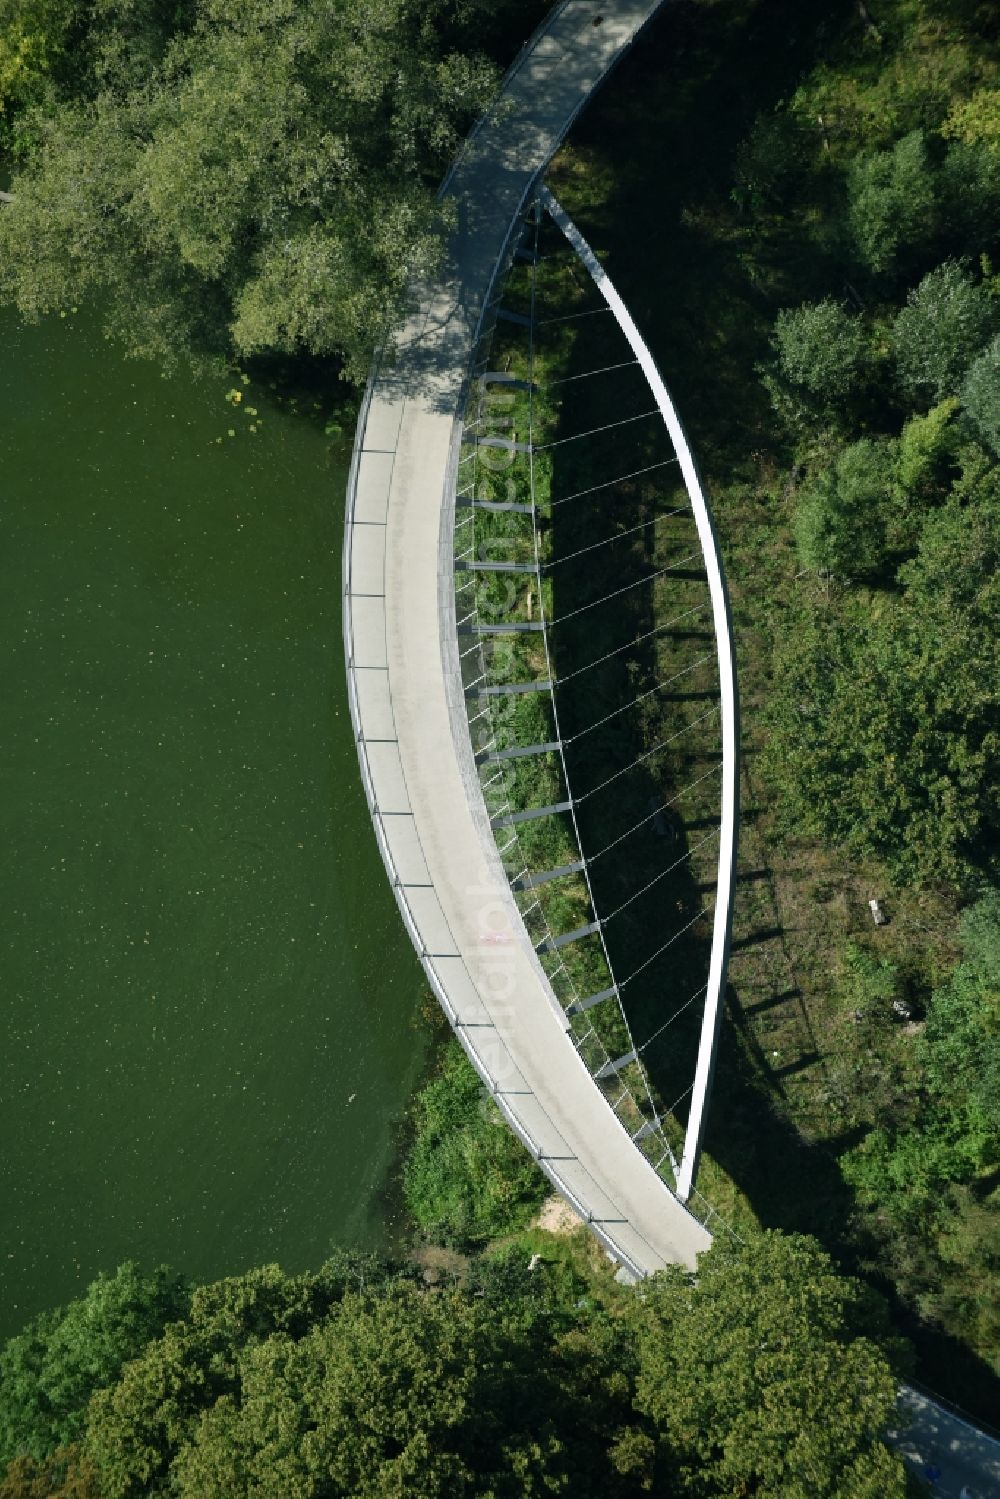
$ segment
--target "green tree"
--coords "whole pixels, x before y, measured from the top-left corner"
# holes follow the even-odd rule
[[[916,130],[901,138],[892,149],[859,156],[852,162],[848,175],[849,222],[860,257],[870,270],[879,275],[893,273],[931,241],[936,227],[936,199],[934,178],[922,130]]]
[[[9,126],[11,115],[31,104],[41,103],[49,92],[49,76],[55,62],[64,55],[76,9],[72,0],[3,0],[0,10],[0,126]]]
[[[927,1094],[920,1112],[909,1128],[892,1121],[872,1133],[844,1159],[844,1172],[866,1204],[881,1211],[910,1230],[928,1236],[950,1211],[949,1188],[968,1183],[1000,1162],[1000,998],[995,961],[1000,951],[1000,893],[992,891],[966,913],[959,929],[963,960],[930,998],[925,1026],[916,1048]]]
[[[384,1284],[387,1272],[377,1261],[343,1254],[313,1273],[287,1277],[277,1266],[267,1266],[195,1289],[186,1318],[170,1323],[142,1355],[125,1365],[117,1383],[96,1392],[89,1409],[84,1453],[99,1471],[104,1499],[130,1499],[158,1491],[174,1458],[191,1436],[200,1415],[218,1401],[239,1395],[241,1359],[246,1351],[277,1337],[296,1342],[351,1290]]]
[[[832,466],[821,473],[804,490],[798,502],[794,531],[802,565],[848,578],[878,574],[884,562],[887,518],[892,500],[894,457],[889,443],[864,438],[843,450]]]
[[[794,309],[782,309],[777,316],[773,340],[781,373],[791,384],[811,397],[830,404],[841,400],[852,392],[866,363],[868,339],[860,318],[850,314],[837,302],[828,299],[817,304],[806,304]]]
[[[916,414],[904,424],[895,452],[896,466],[891,488],[891,503],[886,516],[886,549],[899,561],[915,552],[928,512],[945,501],[960,471],[961,459],[960,430],[954,419],[960,408],[958,397],[950,397],[934,406],[926,415]]]
[[[947,117],[941,127],[941,135],[968,144],[983,144],[1000,151],[1000,97],[995,87],[983,87],[975,90],[970,96],[957,98],[952,104]]]
[[[997,335],[970,368],[961,391],[962,404],[978,431],[996,454],[1000,457],[1000,335]]]
[[[916,557],[901,569],[902,599],[887,598],[846,620],[810,609],[784,624],[776,644],[774,684],[766,713],[771,732],[764,759],[782,822],[791,830],[839,842],[858,855],[884,859],[902,882],[968,884],[1000,822],[996,788],[1000,745],[994,705],[999,689],[994,620],[1000,600],[1000,507],[996,491],[1000,478],[994,468],[981,485],[974,504],[951,499],[925,521]]]
[[[478,1494],[513,1499],[562,1493],[618,1499],[649,1491],[662,1495],[762,1494],[864,1496],[881,1475],[883,1497],[895,1494],[896,1467],[874,1440],[891,1404],[892,1381],[885,1361],[859,1333],[860,1324],[887,1340],[884,1313],[851,1282],[839,1281],[814,1245],[770,1233],[737,1253],[717,1246],[702,1262],[697,1277],[673,1270],[632,1293],[617,1287],[605,1272],[574,1288],[544,1264],[527,1270],[527,1248],[516,1243],[466,1286],[432,1290],[374,1261],[343,1255],[314,1274],[288,1276],[269,1266],[194,1290],[187,1313],[171,1322],[91,1398],[82,1444],[39,1459],[17,1458],[0,1481],[0,1499],[135,1499],[166,1493],[185,1499],[460,1499]]]
[[[635,1305],[639,1359],[635,1404],[655,1426],[662,1472],[674,1474],[679,1493],[692,1496],[750,1494],[777,1499],[889,1499],[906,1493],[902,1464],[882,1445],[881,1436],[895,1405],[896,1381],[886,1357],[861,1329],[872,1330],[873,1302],[856,1282],[841,1278],[813,1240],[767,1232],[736,1249],[718,1242],[700,1259],[697,1277],[672,1266],[644,1285]]]
[[[445,1052],[439,1075],[420,1092],[413,1108],[414,1137],[402,1171],[407,1207],[425,1233],[435,1240],[464,1245],[480,1242],[526,1221],[542,1202],[546,1188],[543,1175],[502,1118],[458,1044],[452,1041]]]
[[[100,1477],[102,1499],[134,1499],[161,1492],[199,1499],[294,1495],[299,1499],[454,1499],[483,1493],[502,1499],[571,1491],[617,1493],[600,1423],[594,1434],[578,1425],[596,1386],[611,1379],[603,1343],[585,1338],[590,1360],[554,1349],[553,1333],[559,1330],[542,1299],[535,1305],[510,1304],[502,1293],[472,1295],[456,1288],[432,1292],[403,1278],[355,1266],[350,1276],[331,1266],[316,1276],[284,1277],[275,1267],[195,1291],[189,1318],[170,1327],[123,1371],[119,1384],[94,1396],[84,1448]]]
[[[0,1465],[20,1453],[42,1458],[55,1448],[76,1440],[82,1432],[87,1405],[94,1390],[115,1383],[124,1364],[161,1332],[166,1323],[182,1314],[190,1300],[186,1282],[161,1268],[150,1276],[141,1276],[136,1265],[128,1261],[110,1277],[99,1276],[82,1297],[57,1310],[40,1315],[0,1351]]]
[[[968,272],[954,261],[948,261],[926,275],[908,298],[906,307],[897,315],[891,335],[900,384],[908,395],[922,401],[940,401],[957,393],[967,369],[990,337],[996,318],[988,291],[974,283]]]
[[[64,1448],[60,1448],[48,1458],[39,1460],[24,1456],[12,1460],[5,1473],[0,1474],[0,1499],[103,1499],[96,1471],[83,1455],[77,1444]]]
[[[201,1413],[171,1470],[173,1490],[189,1499],[228,1499],[243,1493],[340,1494],[376,1499],[393,1495],[443,1498],[470,1489],[473,1470],[456,1449],[456,1436],[468,1419],[477,1384],[477,1339],[473,1307],[461,1296],[424,1297],[412,1287],[401,1287],[383,1298],[348,1295],[335,1312],[295,1342],[279,1334],[247,1349],[240,1358],[238,1397],[226,1394]]]
[[[434,187],[465,126],[486,98],[495,74],[485,61],[454,52],[442,56],[434,30],[450,12],[446,2],[417,6],[407,0],[302,7],[293,0],[197,0],[193,21],[145,56],[142,75],[116,41],[118,12],[135,25],[128,0],[102,0],[106,28],[97,36],[96,95],[61,104],[37,122],[37,142],[11,187],[15,201],[0,213],[0,294],[30,319],[90,296],[108,309],[108,327],[131,351],[169,361],[182,352],[219,358],[273,351],[340,355],[356,376],[367,369],[374,345],[395,326],[408,278],[429,272],[438,260],[447,211],[435,201]]]
[[[902,491],[925,496],[942,496],[947,490],[955,454],[955,436],[953,419],[961,404],[955,396],[942,400],[925,415],[916,415],[905,423],[900,438],[897,459],[897,481]]]

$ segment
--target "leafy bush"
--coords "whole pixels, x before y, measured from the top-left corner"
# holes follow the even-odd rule
[[[443,1242],[467,1246],[522,1226],[542,1202],[547,1189],[544,1177],[509,1128],[458,1044],[453,1042],[447,1047],[439,1075],[420,1092],[414,1106],[415,1135],[403,1171],[405,1199],[414,1219],[429,1236]]]
[[[959,927],[963,960],[931,997],[926,1025],[916,1048],[929,1094],[912,1128],[885,1127],[874,1131],[844,1160],[844,1173],[864,1201],[912,1229],[926,1228],[943,1216],[949,1187],[968,1183],[1000,1162],[1000,1005],[996,961],[1000,953],[1000,892],[991,891],[966,913]]]
[[[946,483],[946,469],[954,458],[955,441],[952,420],[959,408],[959,399],[950,397],[935,406],[925,415],[916,415],[905,423],[900,438],[897,459],[897,479],[903,491],[943,491]]]
[[[781,372],[792,384],[812,397],[831,402],[841,399],[853,389],[864,366],[867,348],[867,337],[859,317],[850,315],[838,302],[828,299],[817,304],[805,304],[795,309],[782,309],[777,316],[774,333],[774,342]]]
[[[137,1355],[172,1320],[185,1312],[191,1296],[185,1282],[161,1269],[144,1278],[134,1263],[126,1262],[111,1277],[99,1276],[79,1299],[36,1318],[0,1351],[0,1464],[22,1452],[40,1457],[80,1436],[90,1394],[117,1379],[125,1362]]]
[[[938,183],[942,214],[947,224],[947,238],[955,244],[959,254],[995,246],[1000,228],[1000,149],[994,144],[956,141],[948,150],[939,169]]]
[[[903,137],[892,149],[860,156],[852,164],[848,174],[849,220],[855,243],[862,261],[876,274],[888,273],[931,241],[936,225],[936,201],[934,177],[922,131],[916,130]]]
[[[799,501],[795,525],[796,540],[802,565],[845,577],[857,577],[878,573],[884,559],[886,516],[890,504],[893,473],[893,455],[889,444],[864,438],[842,451],[832,467],[824,471],[805,489]]]
[[[899,570],[903,593],[897,606],[842,619],[807,611],[785,625],[776,648],[774,686],[766,712],[772,733],[763,760],[778,796],[782,823],[796,832],[837,841],[859,856],[883,858],[902,882],[968,885],[1000,822],[996,788],[1000,767],[1000,732],[996,721],[997,673],[994,618],[1000,605],[998,471],[994,469],[968,504],[951,499],[925,521],[916,557]]]
[[[893,1000],[898,996],[900,987],[898,969],[889,960],[879,959],[853,943],[847,943],[843,957],[843,975],[842,986],[848,1003],[858,1009],[887,1016]]]
[[[961,397],[964,408],[980,433],[996,454],[1000,455],[1000,335],[998,335],[971,366],[961,390]]]
[[[964,374],[989,337],[996,319],[987,290],[975,284],[966,270],[953,261],[947,261],[924,277],[895,320],[891,337],[902,389],[917,399],[940,401],[958,392]]]

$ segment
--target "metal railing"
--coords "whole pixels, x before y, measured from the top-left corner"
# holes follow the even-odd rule
[[[352,584],[353,556],[359,469],[365,452],[365,437],[381,372],[381,361],[376,359],[362,402],[355,438],[348,484],[343,565],[343,607],[349,707],[357,743],[362,780],[380,850],[405,927],[420,956],[429,983],[471,1061],[508,1122],[552,1182],[615,1258],[638,1277],[662,1258],[659,1250],[629,1221],[628,1231],[649,1249],[648,1265],[643,1265],[618,1241],[613,1222],[603,1221],[552,1159],[518,1113],[516,1096],[507,1096],[499,1085],[495,1068],[481,1052],[474,1026],[463,1023],[450,994],[446,975],[441,970],[441,960],[429,951],[421,933],[414,886],[405,881],[395,859],[385,814],[378,805],[360,691],[360,672],[372,670],[385,679],[387,713],[392,720],[391,732],[381,717],[378,738],[389,745],[398,744],[387,669],[358,665],[355,655],[356,638]],[[641,25],[610,60],[588,92],[569,113],[551,147],[553,153],[590,96],[633,43]],[[565,0],[551,13],[508,72],[508,85],[558,18],[576,2]],[[517,219],[540,174],[536,173],[528,180],[492,277],[491,284],[510,245]],[[454,444],[444,500],[455,494],[454,473],[457,463],[457,448]],[[473,131],[473,140],[502,105],[503,95]],[[419,829],[410,813],[417,853],[427,863]],[[467,145],[441,188],[446,193],[468,149]],[[481,330],[490,298],[482,296],[479,324]],[[464,409],[467,387],[457,405],[459,413]],[[609,1117],[612,1127],[623,1128],[619,1120]],[[456,435],[460,439],[461,426],[456,416]],[[390,458],[393,450],[378,449]],[[384,624],[385,599],[380,604]]]

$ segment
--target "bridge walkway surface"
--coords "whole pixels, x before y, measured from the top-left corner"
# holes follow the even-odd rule
[[[567,1024],[525,932],[494,841],[474,762],[459,667],[453,569],[455,473],[468,374],[477,334],[511,226],[529,191],[588,98],[660,5],[619,0],[567,0],[556,6],[509,73],[497,106],[474,133],[446,185],[460,209],[445,276],[427,294],[401,336],[397,362],[372,378],[360,418],[348,494],[344,558],[344,621],[350,698],[363,778],[379,843],[404,920],[436,995],[507,1119],[566,1198],[616,1257],[638,1276],[674,1261],[692,1267],[712,1235],[672,1194],[612,1113],[566,1033]],[[903,1386],[890,1441],[917,1472],[933,1474],[933,1493],[958,1499],[964,1484],[980,1499],[1000,1492],[1000,1444],[925,1394]]]
[[[473,755],[458,657],[453,545],[455,478],[467,382],[477,335],[512,226],[529,192],[583,105],[660,4],[568,0],[556,7],[510,71],[497,104],[469,139],[445,186],[458,211],[444,275],[425,294],[400,336],[395,361],[373,375],[359,422],[349,490],[345,551],[345,636],[351,704],[362,770],[379,844],[406,924],[433,987],[466,1050],[513,1127],[553,1181],[616,1258],[638,1276],[674,1261],[692,1267],[712,1235],[675,1197],[631,1139],[586,1069],[521,920],[491,829]]]

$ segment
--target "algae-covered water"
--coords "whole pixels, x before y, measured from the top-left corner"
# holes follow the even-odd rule
[[[413,1025],[421,978],[383,874],[365,806],[345,698],[340,606],[340,551],[346,451],[334,453],[315,412],[280,408],[254,383],[163,379],[157,369],[121,360],[83,318],[69,314],[33,329],[0,320],[0,654],[3,762],[0,975],[4,1038],[0,1060],[0,1336],[128,1257],[210,1278],[275,1258],[291,1269],[320,1261],[332,1241],[376,1245],[385,1239],[393,1127],[418,1076],[426,1044]]]

